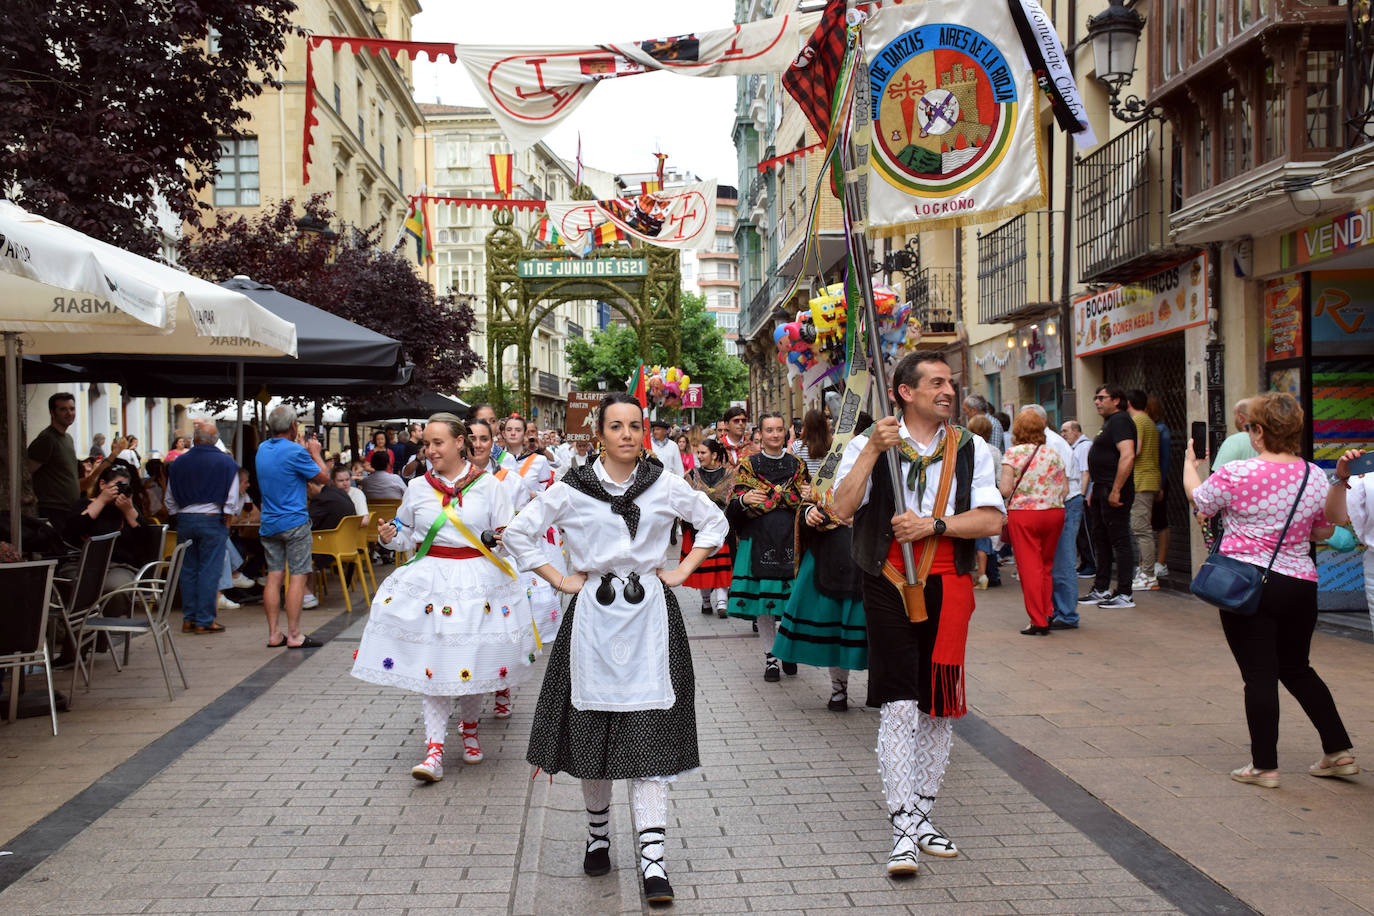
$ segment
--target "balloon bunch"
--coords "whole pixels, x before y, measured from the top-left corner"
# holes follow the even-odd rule
[[[672,409],[680,409],[683,395],[690,384],[690,377],[680,368],[673,366],[666,367],[654,366],[646,371],[646,387],[650,405],[666,407]]]
[[[797,314],[795,320],[775,327],[774,339],[779,361],[787,365],[789,383],[804,376],[809,386],[831,375],[843,373],[845,367],[847,322],[847,311],[843,284],[834,284],[823,289],[821,295],[809,300],[808,309]],[[913,348],[920,337],[920,328],[910,303],[900,301],[895,291],[884,285],[874,285],[873,292],[884,356],[895,357]]]

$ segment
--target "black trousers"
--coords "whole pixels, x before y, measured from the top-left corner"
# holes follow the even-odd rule
[[[1094,588],[1101,591],[1109,588],[1114,562],[1117,575],[1117,593],[1128,595],[1132,594],[1132,581],[1135,569],[1130,524],[1130,509],[1134,494],[1133,488],[1129,487],[1122,491],[1120,507],[1110,507],[1108,500],[1109,487],[1094,485],[1091,502],[1086,509],[1096,566]]]
[[[1219,611],[1224,634],[1243,677],[1245,710],[1251,741],[1253,767],[1261,771],[1278,769],[1277,746],[1280,710],[1278,691],[1279,682],[1291,693],[1318,731],[1325,755],[1349,749],[1352,745],[1328,688],[1309,663],[1309,649],[1317,617],[1317,583],[1271,573],[1262,593],[1257,613],[1250,617]]]
[[[1081,515],[1078,530],[1076,534],[1076,545],[1078,557],[1078,569],[1089,568],[1096,569],[1095,553],[1090,533],[1091,529],[1086,501],[1084,507],[1085,511]]]

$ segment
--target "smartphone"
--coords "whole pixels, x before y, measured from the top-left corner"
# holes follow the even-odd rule
[[[1354,459],[1347,462],[1348,473],[1352,476],[1357,476],[1372,472],[1374,472],[1374,451],[1367,451],[1362,455]]]
[[[1209,451],[1208,436],[1208,427],[1206,422],[1202,421],[1195,421],[1191,423],[1190,436],[1192,440],[1195,457],[1200,458],[1205,457]]]

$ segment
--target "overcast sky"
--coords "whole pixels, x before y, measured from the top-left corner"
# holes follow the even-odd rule
[[[733,187],[738,180],[732,139],[736,78],[690,78],[658,72],[605,81],[546,139],[556,153],[572,162],[581,133],[583,164],[616,173],[652,171],[656,149],[669,154],[668,164]],[[733,22],[733,0],[697,0],[692,4],[662,0],[601,0],[572,4],[564,0],[479,0],[427,0],[424,11],[413,19],[413,40],[543,47],[641,40],[728,27]],[[479,106],[483,104],[463,67],[444,59],[437,64],[421,58],[414,63],[415,94],[420,102]]]

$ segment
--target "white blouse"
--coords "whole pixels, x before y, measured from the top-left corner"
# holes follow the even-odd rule
[[[389,549],[407,551],[414,550],[424,539],[435,520],[443,511],[440,495],[423,476],[410,481],[396,517],[400,523],[399,535],[386,545]],[[499,481],[489,474],[482,474],[463,495],[461,507],[455,499],[453,503],[459,517],[479,537],[482,530],[495,530],[508,524],[514,513],[509,497]],[[450,547],[474,547],[450,522],[440,528],[433,543]],[[451,486],[457,478],[449,479],[435,473],[445,484]],[[468,472],[466,463],[458,476]]]

